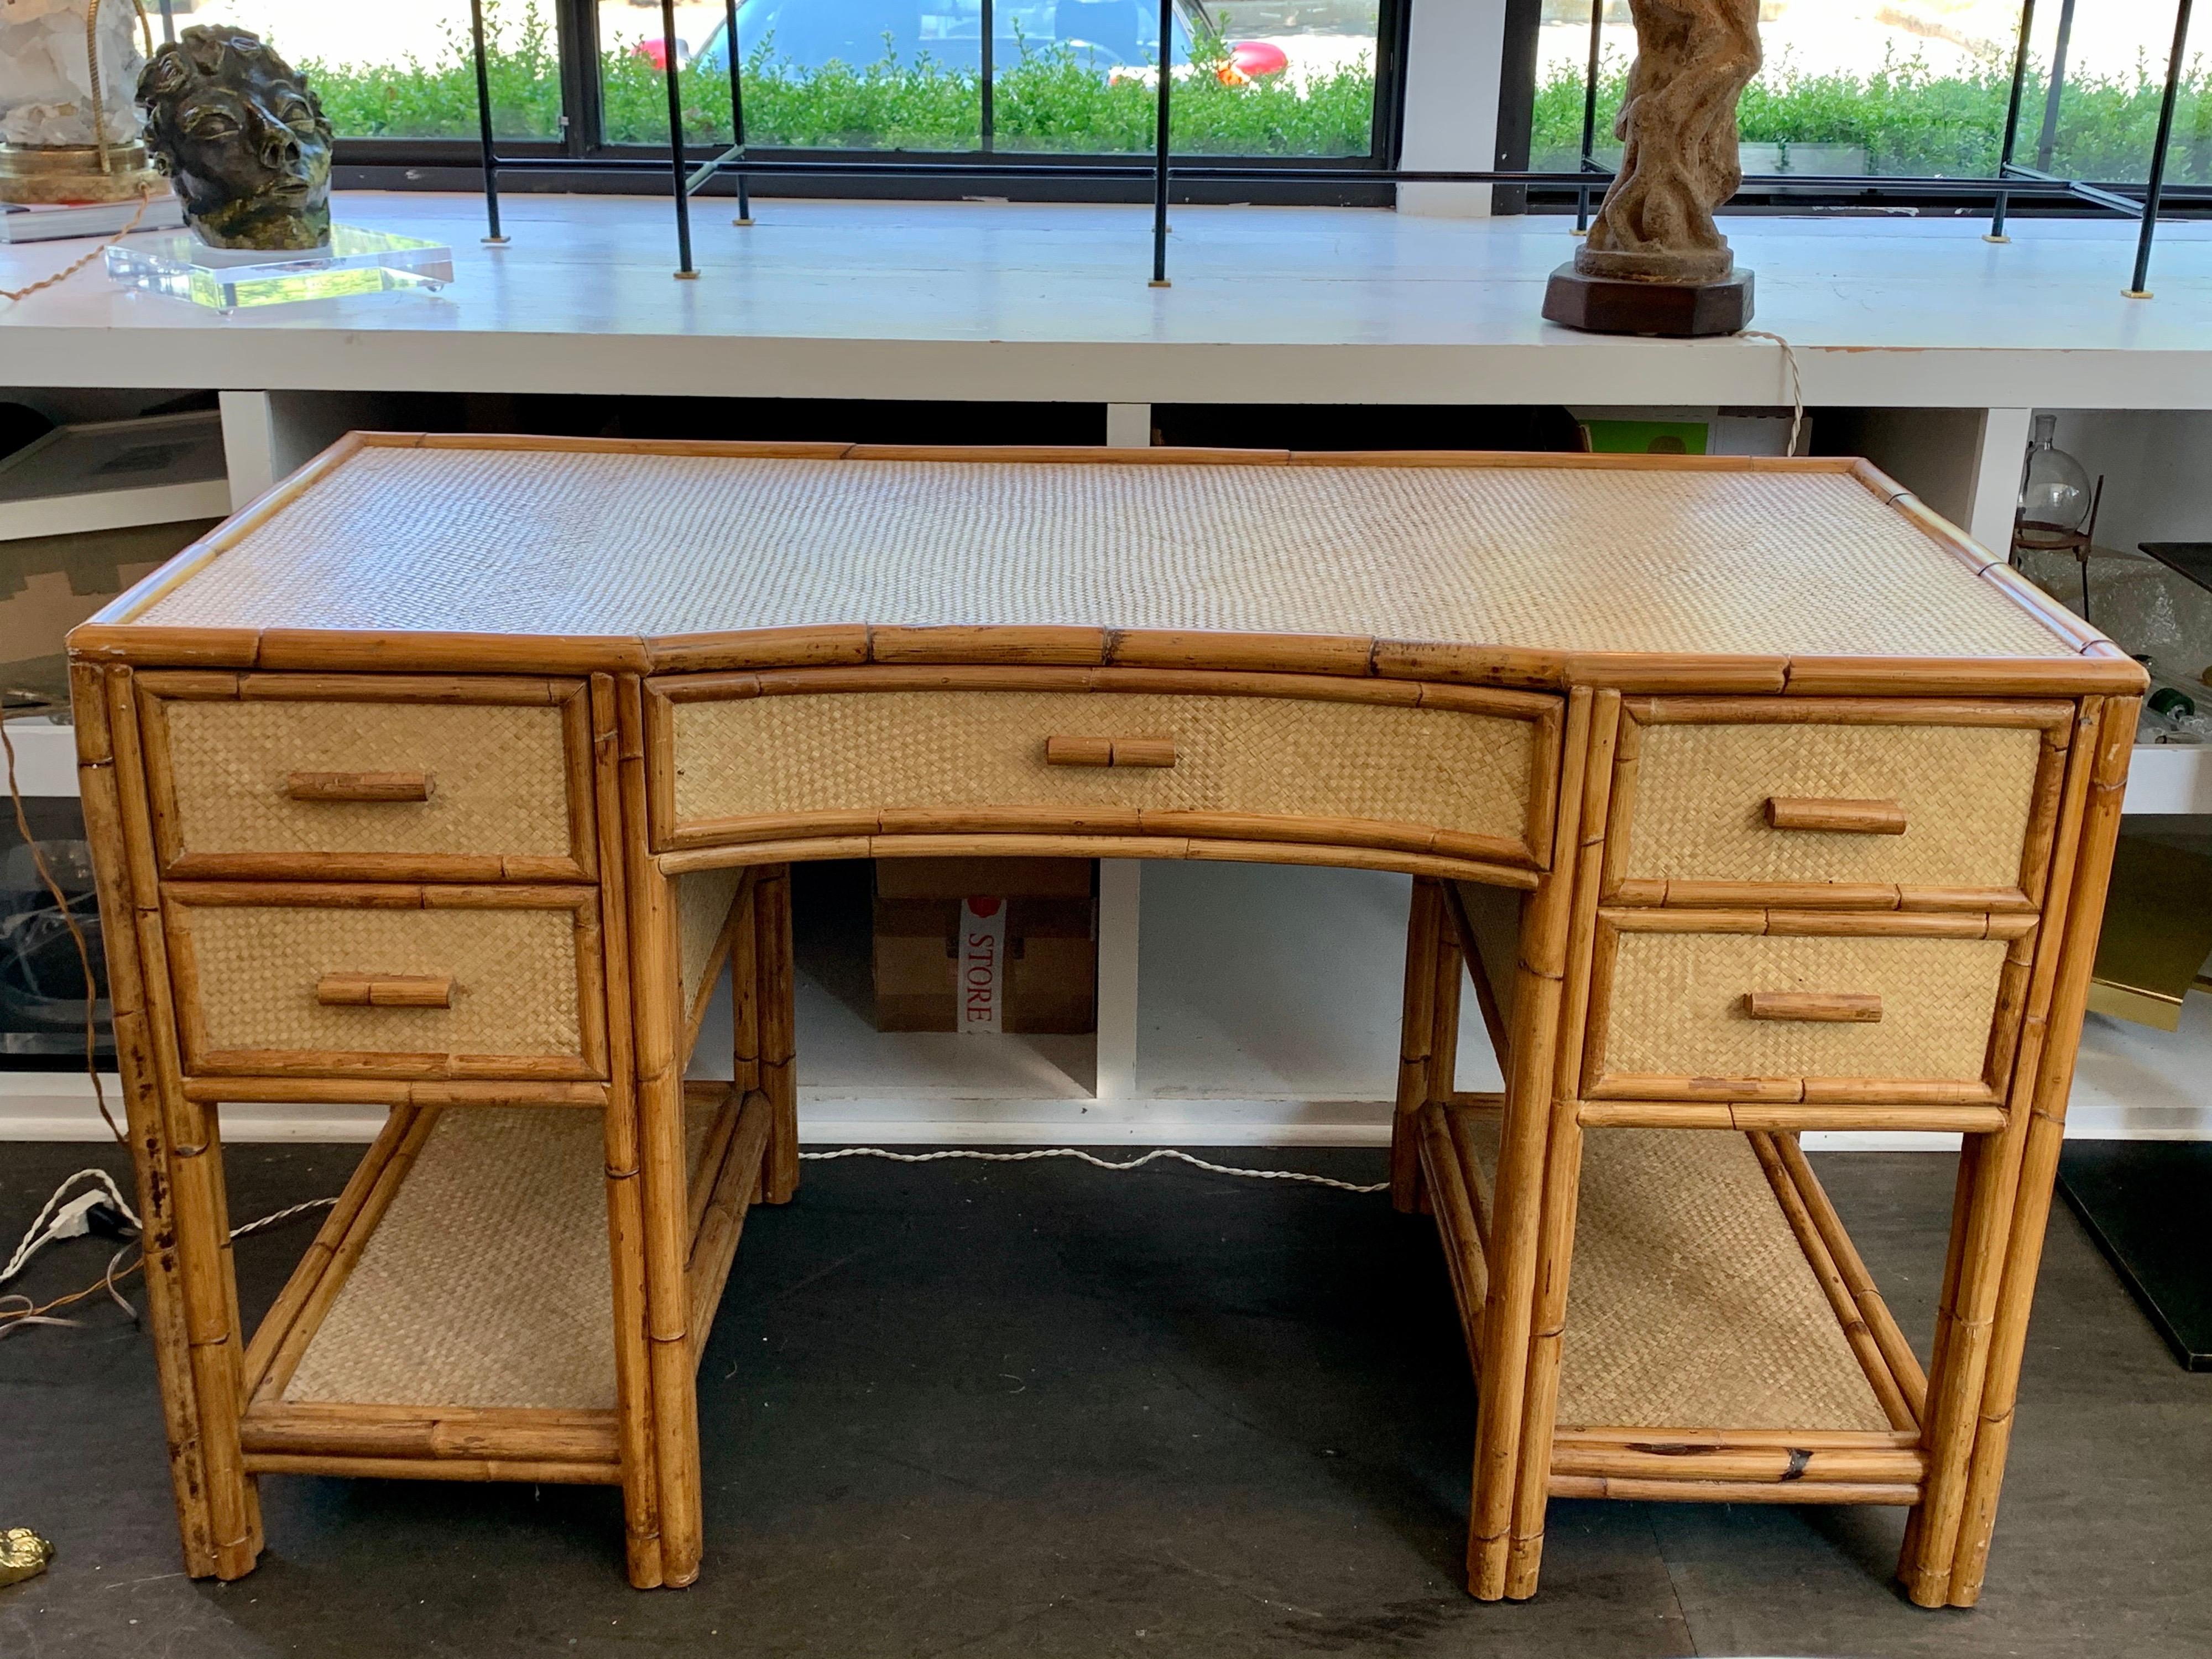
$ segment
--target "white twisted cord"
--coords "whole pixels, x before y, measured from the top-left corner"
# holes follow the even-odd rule
[[[1158,1148],[1128,1162],[1115,1163],[1073,1147],[1038,1149],[1016,1152],[993,1152],[965,1149],[950,1149],[921,1153],[901,1153],[878,1147],[850,1147],[824,1152],[800,1152],[802,1160],[824,1161],[853,1157],[871,1157],[902,1164],[924,1164],[946,1159],[967,1159],[987,1162],[1015,1163],[1055,1158],[1071,1158],[1111,1172],[1130,1172],[1161,1158],[1176,1160],[1210,1172],[1246,1178],[1301,1182],[1364,1195],[1386,1190],[1390,1183],[1358,1184],[1305,1172],[1245,1169],[1214,1164],[1176,1149]]]
[[[1741,331],[1741,337],[1771,341],[1780,348],[1790,381],[1793,406],[1792,419],[1786,454],[1795,457],[1798,453],[1800,434],[1804,417],[1804,403],[1800,367],[1790,343],[1781,335],[1765,331],[1747,329]]]

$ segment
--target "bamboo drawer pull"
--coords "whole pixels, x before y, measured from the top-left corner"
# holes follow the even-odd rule
[[[318,981],[316,991],[317,1003],[327,1006],[354,1006],[450,1008],[453,981],[450,975],[395,975],[355,973],[325,974]]]
[[[1127,738],[1052,737],[1046,740],[1046,763],[1060,766],[1172,768],[1176,763],[1176,744],[1172,738]]]
[[[418,772],[293,772],[287,778],[284,793],[290,800],[311,802],[422,802],[429,799],[433,782],[428,774]]]
[[[1904,835],[1907,821],[1901,805],[1894,800],[1768,797],[1764,805],[1766,823],[1776,830],[1825,831],[1874,835]]]
[[[1753,1020],[1819,1023],[1878,1023],[1882,1018],[1881,999],[1878,994],[1811,992],[1750,992],[1744,994],[1744,1012]]]

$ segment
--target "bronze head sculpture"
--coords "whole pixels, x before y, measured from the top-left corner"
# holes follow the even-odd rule
[[[328,243],[332,131],[307,82],[255,34],[227,25],[191,27],[155,51],[140,77],[136,99],[146,118],[146,143],[157,167],[170,179],[200,240],[216,247],[281,250],[318,248]]]

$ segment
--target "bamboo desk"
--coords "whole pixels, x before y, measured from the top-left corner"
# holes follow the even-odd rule
[[[1479,1382],[1468,1576],[1482,1598],[1532,1595],[1553,1495],[1909,1504],[1901,1577],[1919,1603],[1969,1605],[1981,1583],[2134,720],[2138,667],[1863,463],[1636,458],[917,450],[353,435],[72,635],[85,814],[95,855],[146,1234],[148,1287],[187,1571],[238,1577],[261,1549],[256,1477],[285,1472],[619,1483],[634,1583],[688,1583],[702,1553],[694,1369],[751,1202],[788,1200],[797,1180],[787,866],[795,860],[981,854],[1241,860],[1373,866],[1413,875],[1393,1198],[1436,1216]],[[386,1103],[389,1122],[272,1312],[248,1340],[230,1271],[216,1103],[253,1098]],[[1963,1131],[1966,1148],[1931,1365],[1923,1371],[1796,1146],[1800,1129]],[[686,1090],[684,1066],[723,961],[735,985],[736,1084]],[[1455,1092],[1451,1049],[1463,984],[1478,996],[1507,1080],[1499,1097]]]

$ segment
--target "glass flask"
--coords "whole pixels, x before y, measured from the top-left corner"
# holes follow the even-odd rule
[[[2094,501],[2090,481],[2080,461],[2054,446],[2055,416],[2036,416],[2019,499],[2014,540],[2018,547],[2078,549],[2089,523]]]

